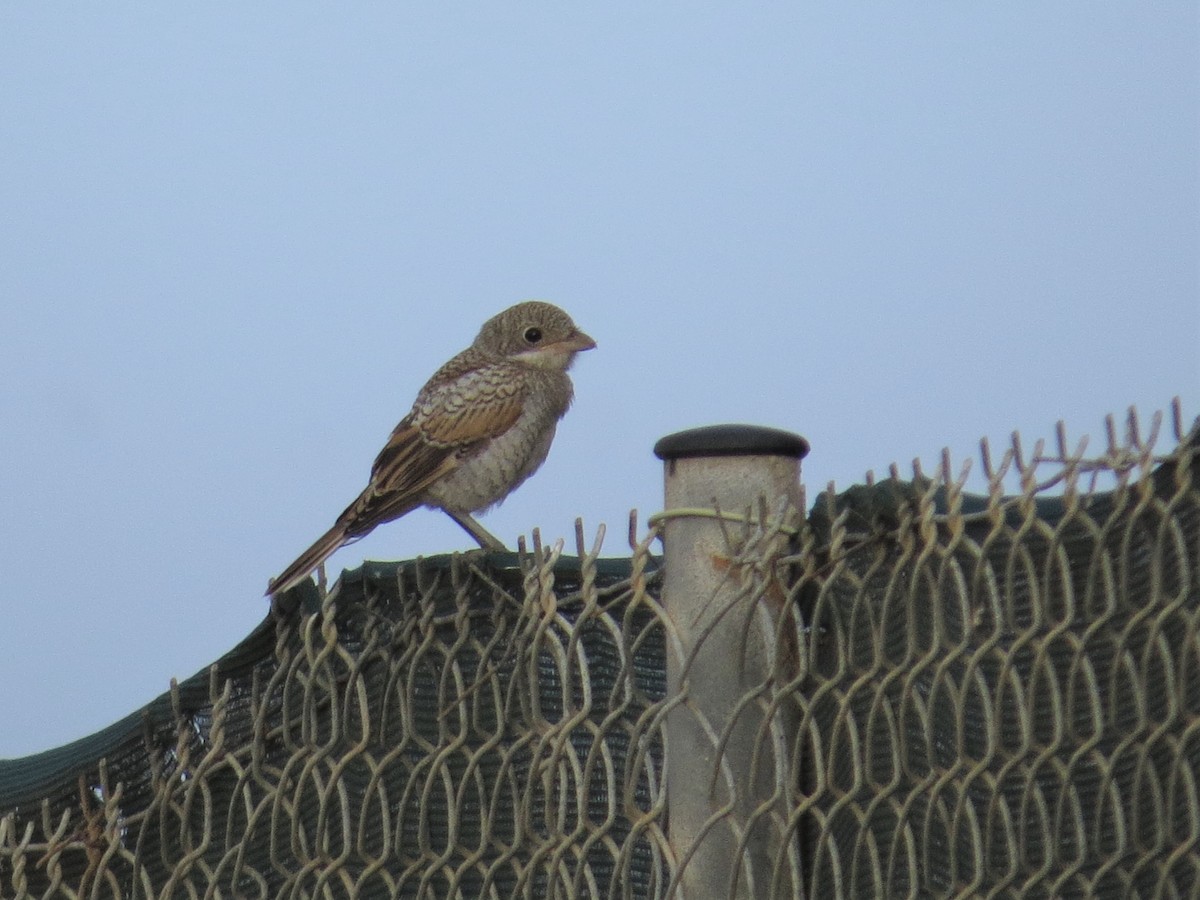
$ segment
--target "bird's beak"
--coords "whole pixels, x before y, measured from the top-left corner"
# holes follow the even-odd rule
[[[563,348],[573,352],[580,352],[596,348],[596,341],[583,332],[577,330],[569,337],[560,343]]]

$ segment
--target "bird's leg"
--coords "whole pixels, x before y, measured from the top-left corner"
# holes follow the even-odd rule
[[[483,549],[495,551],[508,552],[508,548],[497,538],[489,532],[472,517],[466,513],[460,513],[444,510],[454,521],[476,540]]]

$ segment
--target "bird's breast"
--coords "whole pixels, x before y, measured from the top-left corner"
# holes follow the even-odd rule
[[[536,372],[530,375],[531,385],[526,394],[521,414],[506,432],[476,446],[465,449],[457,467],[426,492],[426,505],[467,513],[480,512],[500,502],[539,468],[546,458],[555,433],[557,423],[568,409],[572,398],[570,379],[563,373]]]

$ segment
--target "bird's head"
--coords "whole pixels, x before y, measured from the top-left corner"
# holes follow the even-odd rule
[[[570,367],[577,353],[594,348],[596,344],[592,338],[578,329],[570,317],[558,307],[542,301],[526,301],[510,307],[487,321],[472,345],[494,356],[512,359],[537,367],[564,371]]]

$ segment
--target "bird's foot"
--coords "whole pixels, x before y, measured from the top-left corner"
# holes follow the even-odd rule
[[[483,549],[493,551],[508,552],[506,545],[477,522],[473,517],[466,513],[459,513],[446,510],[447,514],[461,527],[476,540]]]

